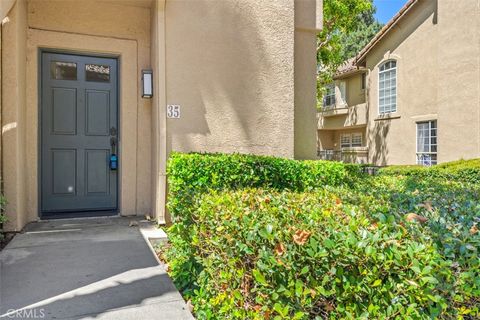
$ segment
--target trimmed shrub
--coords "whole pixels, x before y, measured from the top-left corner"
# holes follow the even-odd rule
[[[391,175],[396,176],[400,175],[407,176],[414,176],[418,178],[428,178],[449,180],[453,180],[461,182],[476,183],[480,183],[480,159],[475,159],[471,160],[462,160],[440,164],[435,166],[429,167],[412,165],[404,166],[392,166],[383,168],[379,171],[381,175]]]
[[[395,217],[387,215],[371,215],[360,207],[343,201],[341,191],[318,190],[310,193],[270,192],[262,190],[244,190],[233,192],[213,192],[202,197],[199,207],[195,214],[195,223],[190,230],[197,261],[202,267],[196,280],[198,287],[188,295],[192,300],[197,316],[202,319],[259,319],[272,318],[281,319],[346,318],[354,319],[389,318],[425,318],[438,315],[446,304],[443,282],[451,276],[448,268],[444,267],[446,263],[437,252],[432,241],[417,239],[418,232],[416,224],[405,227],[396,222]]]
[[[236,190],[246,188],[265,188],[279,190],[303,191],[326,186],[332,186],[347,185],[353,187],[358,179],[364,176],[359,165],[346,164],[329,161],[301,161],[270,157],[238,154],[202,154],[194,153],[190,154],[172,153],[168,163],[167,171],[169,188],[168,201],[168,207],[175,222],[179,219],[189,220],[192,210],[195,210],[195,198],[202,193],[212,190]]]
[[[175,274],[177,288],[187,294],[197,287],[195,278],[203,267],[195,258],[197,253],[192,245],[192,225],[197,224],[195,216],[203,194],[218,190],[240,190],[246,188],[266,188],[276,190],[284,190],[303,191],[330,185],[334,186],[345,185],[353,187],[356,181],[365,176],[361,171],[361,166],[328,161],[301,161],[270,157],[238,154],[204,154],[194,153],[188,154],[172,153],[168,162],[167,170],[168,178],[168,208],[174,222],[169,231],[169,238],[174,245],[169,249],[172,259],[172,270]]]
[[[386,168],[376,177],[362,175],[360,167],[325,161],[300,161],[241,155],[226,155],[174,154],[169,162],[169,207],[175,222],[168,231],[170,243],[162,252],[169,265],[172,278],[185,297],[193,302],[195,314],[199,319],[247,318],[252,319],[279,319],[350,318],[379,319],[395,318],[410,319],[480,319],[480,184],[472,183],[479,177],[471,174],[478,167],[469,160],[433,167]]]

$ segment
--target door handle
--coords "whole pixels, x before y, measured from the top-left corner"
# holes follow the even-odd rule
[[[110,135],[111,135],[110,139],[111,153],[109,161],[109,165],[111,170],[117,170],[118,168],[118,157],[116,153],[117,140],[116,136],[117,132],[115,127],[111,127],[110,130]]]

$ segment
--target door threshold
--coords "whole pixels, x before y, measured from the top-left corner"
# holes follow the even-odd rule
[[[66,212],[42,213],[39,220],[43,221],[47,220],[66,219],[70,219],[99,218],[103,217],[107,218],[116,217],[120,216],[117,210],[111,211],[96,211],[74,212]]]

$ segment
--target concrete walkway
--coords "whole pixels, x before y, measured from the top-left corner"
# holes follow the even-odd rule
[[[63,220],[34,223],[27,226],[25,233],[17,235],[0,254],[0,319],[182,319],[193,319],[181,296],[164,270],[163,266],[159,265],[150,248],[137,227],[129,227],[130,220],[122,218],[97,218],[99,219]]]

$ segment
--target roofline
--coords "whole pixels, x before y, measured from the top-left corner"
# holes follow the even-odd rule
[[[361,73],[364,73],[368,70],[366,68],[362,67],[356,67],[355,69],[351,69],[351,70],[340,73],[336,73],[333,77],[334,80],[338,80],[350,77],[351,76]]]
[[[366,56],[377,43],[399,22],[412,7],[421,0],[409,0],[393,17],[374,37],[358,54],[355,59],[355,65],[357,65],[364,60]]]

